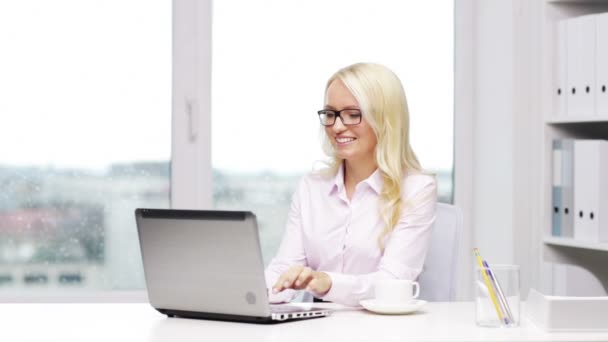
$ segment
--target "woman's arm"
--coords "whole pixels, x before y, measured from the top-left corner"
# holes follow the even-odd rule
[[[301,209],[301,194],[304,189],[304,181],[302,180],[293,196],[283,237],[279,250],[266,269],[265,272],[266,283],[269,290],[269,298],[271,303],[288,302],[294,298],[296,294],[296,290],[286,290],[279,293],[273,293],[272,287],[281,275],[294,265],[298,265],[307,266],[307,261],[303,243],[302,232]]]

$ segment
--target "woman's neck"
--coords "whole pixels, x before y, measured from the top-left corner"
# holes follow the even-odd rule
[[[344,160],[344,183],[347,188],[353,188],[360,182],[368,178],[377,168],[375,160],[360,161],[350,161]]]

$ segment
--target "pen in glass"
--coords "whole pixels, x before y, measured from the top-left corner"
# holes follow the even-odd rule
[[[479,265],[480,271],[481,273],[489,293],[492,304],[493,304],[500,322],[501,321],[506,323],[498,302],[492,285],[490,281],[482,261],[482,259],[477,248],[474,248],[474,253],[476,258]]]
[[[482,259],[482,262],[486,269],[486,271],[491,281],[495,287],[497,294],[498,299],[501,306],[505,315],[505,323],[508,324],[515,321],[514,320],[504,293],[496,277],[486,261]]]

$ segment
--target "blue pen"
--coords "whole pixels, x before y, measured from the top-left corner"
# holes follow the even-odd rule
[[[493,273],[488,264],[484,259],[482,262],[486,270],[487,274],[491,280],[496,290],[499,301],[505,315],[504,320],[505,324],[508,325],[513,321],[512,313],[511,312],[505,296],[499,284],[498,279],[495,278]]]

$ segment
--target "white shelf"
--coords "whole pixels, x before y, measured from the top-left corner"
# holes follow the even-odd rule
[[[575,240],[571,238],[546,236],[543,239],[543,248],[542,252],[544,261],[556,264],[573,266],[577,266],[586,270],[606,289],[608,282],[608,272],[606,272],[606,263],[608,260],[608,243],[595,243]],[[578,281],[590,282],[592,280],[587,277],[578,278]]]
[[[608,243],[591,242],[583,241],[576,240],[572,238],[562,237],[545,237],[543,240],[544,243],[549,245],[558,246],[577,248],[591,250],[608,252]]]
[[[554,4],[604,4],[608,3],[608,1],[606,0],[549,0],[546,2]]]
[[[608,118],[602,117],[585,117],[581,118],[577,117],[557,117],[553,118],[548,118],[546,121],[547,124],[561,124],[582,123],[608,123]]]

